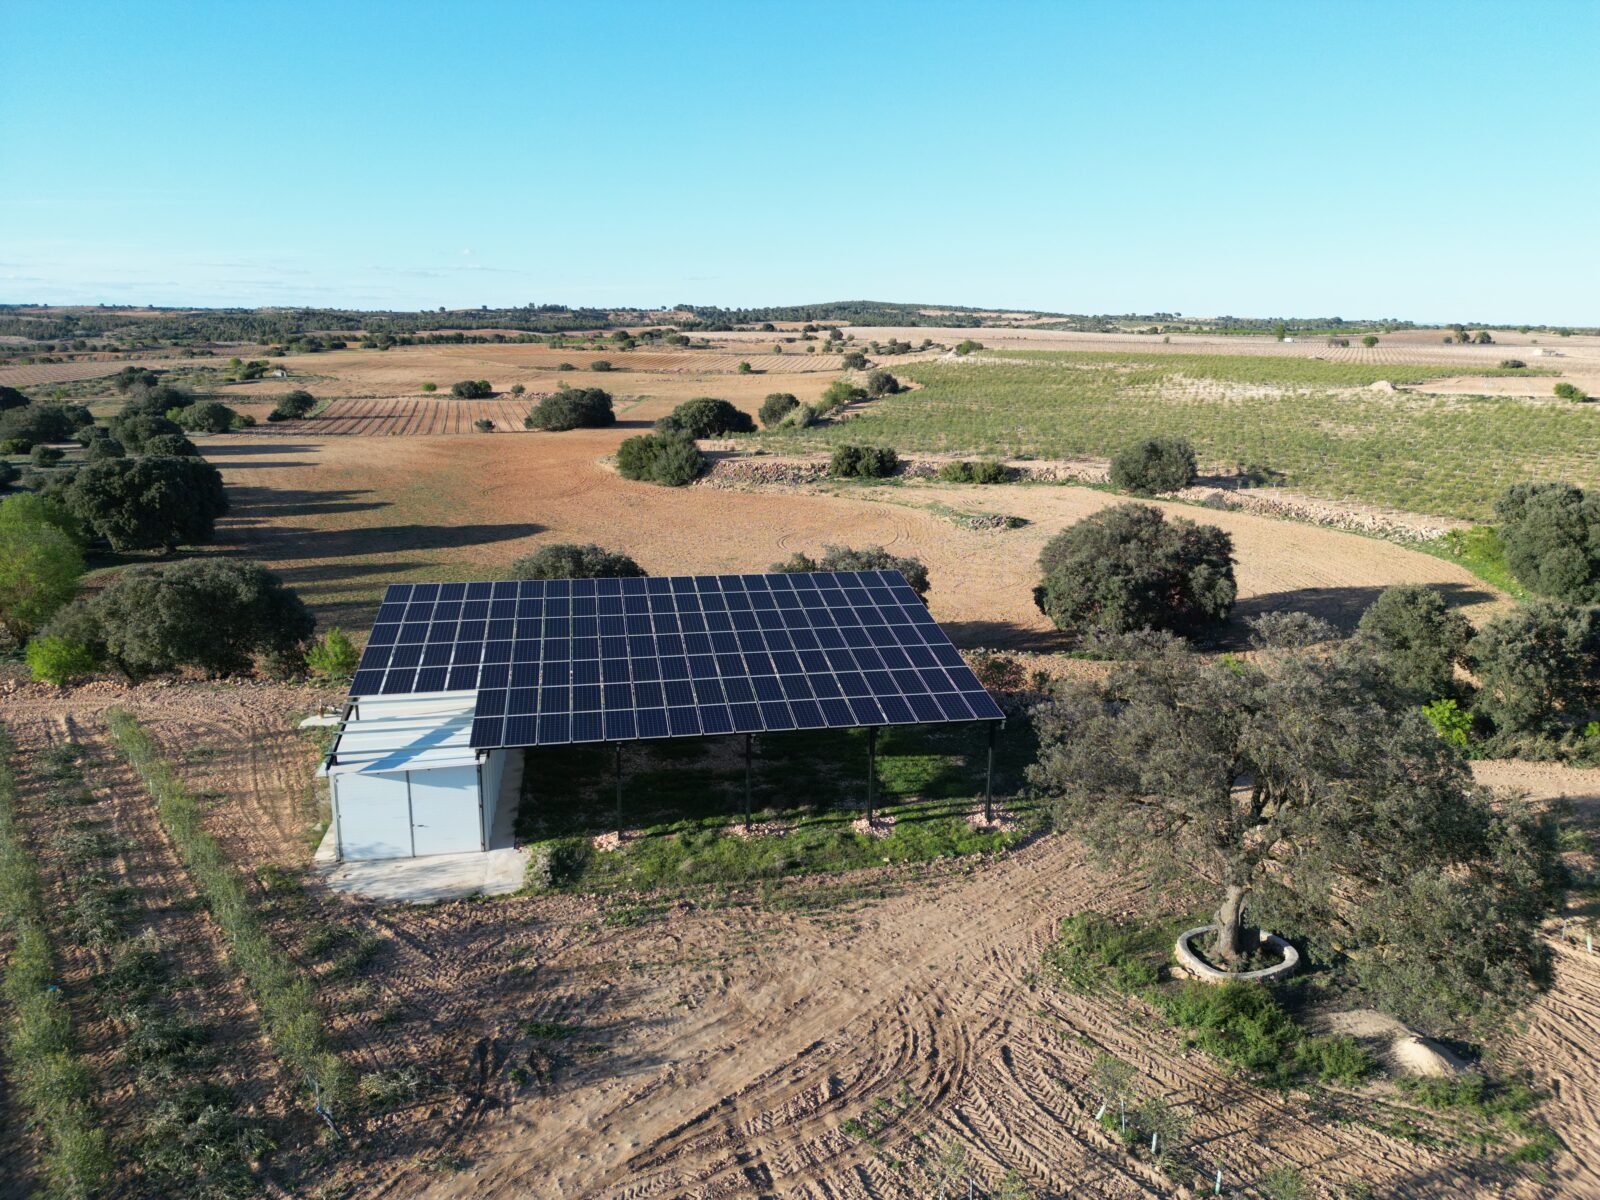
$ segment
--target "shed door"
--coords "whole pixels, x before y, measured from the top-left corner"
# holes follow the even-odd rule
[[[482,850],[480,818],[478,772],[475,765],[411,772],[411,813],[414,853],[419,856]]]
[[[357,860],[407,857],[412,854],[412,832],[405,774],[380,774],[341,773],[333,777],[342,854],[345,858]]]

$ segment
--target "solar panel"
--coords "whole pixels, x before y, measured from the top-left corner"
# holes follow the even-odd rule
[[[898,572],[860,572],[390,585],[352,683],[352,696],[477,690],[470,745],[480,749],[718,734],[1002,719],[1003,714],[905,579]]]

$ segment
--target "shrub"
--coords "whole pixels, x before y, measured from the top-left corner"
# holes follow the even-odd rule
[[[753,369],[750,362],[741,360],[737,366],[737,372],[741,374],[747,374],[752,373]],[[781,353],[781,349],[777,352]]]
[[[839,379],[832,382],[824,392],[818,406],[820,413],[843,407],[848,404],[866,398],[867,394],[864,389],[856,386],[846,379]]]
[[[168,415],[172,410],[187,407],[195,402],[194,396],[186,390],[167,384],[161,384],[150,388],[136,389],[133,396],[124,406],[118,415],[130,415],[141,414],[151,416]]]
[[[1093,631],[1118,634],[1150,629],[1197,633],[1225,619],[1236,598],[1231,539],[1223,530],[1178,518],[1169,520],[1153,506],[1130,503],[1107,508],[1082,520],[1055,536],[1040,553],[1041,583],[1035,590],[1036,605],[1060,628],[1081,634]]]
[[[1023,690],[1026,682],[1026,674],[1022,665],[1018,660],[1000,655],[985,653],[974,658],[970,664],[975,675],[985,688],[994,691],[1011,692]]]
[[[126,451],[121,442],[114,438],[108,436],[94,439],[88,444],[86,455],[86,461],[91,463],[103,461],[110,459],[120,459],[126,457]]]
[[[493,397],[494,391],[488,380],[463,380],[452,385],[451,392],[455,397],[463,399],[481,399]]]
[[[983,343],[974,340],[968,339],[957,344],[953,351],[959,356],[966,356],[976,351],[984,349]]]
[[[23,407],[30,403],[29,399],[22,391],[10,386],[0,385],[0,412]]]
[[[280,397],[269,416],[269,420],[286,420],[303,418],[311,413],[317,402],[311,393],[303,390],[294,390]]]
[[[1563,381],[1555,384],[1553,388],[1553,393],[1556,397],[1572,401],[1580,402],[1589,400],[1588,394],[1570,382]]]
[[[1366,335],[1361,338],[1361,343],[1364,347],[1369,348],[1375,347],[1379,343],[1379,339],[1373,335]]]
[[[990,484],[1006,483],[1010,477],[1009,469],[996,460],[981,460],[975,463],[964,461],[954,461],[943,464],[937,472],[937,478],[944,482]]]
[[[482,433],[489,433],[493,431],[495,426],[492,420],[485,418],[481,418],[474,421],[473,426],[476,431]]]
[[[1461,709],[1454,698],[1438,698],[1422,706],[1422,712],[1442,740],[1464,753],[1470,748],[1470,739],[1474,724],[1471,713]]]
[[[149,437],[144,443],[142,453],[148,457],[200,458],[199,448],[188,438],[180,433],[162,433]]]
[[[0,439],[0,455],[21,455],[26,454],[33,448],[33,442],[24,437],[6,437]]]
[[[427,393],[434,393],[437,389],[437,384],[433,382],[423,382],[421,385],[422,392]]]
[[[30,453],[30,461],[33,466],[39,468],[48,468],[53,467],[60,463],[65,457],[64,451],[51,446],[41,445],[36,445]]]
[[[174,410],[167,415],[186,432],[223,433],[236,427],[241,419],[238,413],[227,405],[213,401],[209,401]]]
[[[577,369],[574,364],[567,362],[560,362],[555,370],[560,371],[574,371]]]
[[[589,365],[588,370],[596,372],[608,372],[613,369],[611,361],[605,360],[594,360]]]
[[[749,416],[725,400],[701,397],[681,403],[672,412],[658,420],[655,427],[658,432],[668,433],[677,432],[696,439],[715,437],[730,433],[747,433],[755,431],[755,423]]]
[[[1456,690],[1454,667],[1464,656],[1473,629],[1465,617],[1450,609],[1438,591],[1423,585],[1398,585],[1385,589],[1359,619],[1359,636],[1374,649],[1394,685],[1421,698],[1444,697]]]
[[[100,665],[100,660],[91,647],[83,643],[65,638],[42,634],[28,642],[25,652],[25,659],[34,679],[58,686],[63,686],[80,677],[93,673]]]
[[[606,427],[616,423],[611,393],[597,388],[563,388],[539,401],[525,419],[525,428],[557,432],[583,427]]]
[[[1526,587],[1539,594],[1577,603],[1600,603],[1600,498],[1567,483],[1531,483],[1511,485],[1495,503],[1507,567]]]
[[[594,544],[583,545],[561,543],[544,546],[531,555],[517,559],[510,566],[508,579],[643,578],[646,574],[629,555],[606,550]]]
[[[13,464],[0,459],[0,489],[8,488],[19,478],[19,472]]]
[[[842,360],[843,368],[849,370],[865,370],[869,365],[865,354],[858,351],[852,351],[844,354]]]
[[[1526,368],[1526,362],[1519,359],[1511,358],[1500,361],[1499,366],[1502,369],[1522,369]]]
[[[110,419],[108,427],[111,436],[117,439],[132,454],[148,453],[146,447],[149,440],[159,436],[168,435],[183,436],[183,429],[175,422],[162,415],[147,413],[132,409],[126,409]]]
[[[583,875],[593,854],[593,847],[587,838],[571,837],[548,840],[535,845],[529,857],[526,877],[529,888],[538,891],[547,891],[575,882]]]
[[[896,556],[880,545],[858,549],[825,544],[821,559],[813,559],[802,553],[797,553],[784,562],[772,564],[771,570],[780,573],[801,573],[882,570],[898,571],[924,601],[930,585],[926,566],[917,558]]]
[[[0,503],[0,627],[20,645],[73,598],[84,569],[82,553],[72,520],[54,503],[37,496],[17,496]]]
[[[628,438],[619,446],[617,457],[619,471],[625,478],[673,486],[683,486],[693,481],[704,471],[706,460],[691,438],[677,433],[661,433]]]
[[[93,419],[86,408],[80,406],[34,401],[22,407],[0,411],[0,441],[27,442],[26,446],[14,452],[24,453],[39,443],[71,441],[77,429],[93,424]]]
[[[511,395],[521,397],[526,391],[526,387],[521,382],[513,384],[509,390]]]
[[[339,627],[332,627],[305,651],[305,663],[313,675],[326,680],[337,680],[354,675],[360,655],[346,634]]]
[[[114,550],[172,549],[185,544],[196,545],[211,539],[216,518],[227,512],[227,499],[218,469],[198,458],[161,456],[136,459],[114,459],[90,464],[78,471],[62,496],[67,509],[92,533],[104,539]]]
[[[761,425],[770,428],[776,425],[800,406],[797,398],[792,393],[770,393],[762,403],[759,412]]]
[[[900,465],[896,452],[889,448],[847,445],[841,445],[835,449],[829,467],[829,475],[842,478],[885,478],[897,472]]]
[[[258,657],[274,670],[285,671],[298,667],[316,623],[302,600],[274,574],[258,564],[228,559],[194,559],[163,567],[137,567],[115,576],[93,602],[110,659],[134,680],[181,667],[195,667],[213,676],[247,672]]]
[[[1170,437],[1157,437],[1138,442],[1118,453],[1111,461],[1110,480],[1114,488],[1141,495],[1174,492],[1190,485],[1196,477],[1197,463],[1194,451],[1185,439]]]
[[[868,374],[865,385],[865,389],[869,397],[877,397],[888,394],[897,393],[903,389],[896,377],[886,370],[873,370]]]
[[[1473,708],[1493,722],[1497,730],[1515,734],[1547,734],[1581,728],[1588,722],[1590,709],[1600,697],[1600,611],[1537,600],[1491,620],[1470,641],[1468,657],[1481,685]]]

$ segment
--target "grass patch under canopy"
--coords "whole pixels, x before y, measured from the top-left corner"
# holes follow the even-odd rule
[[[864,814],[867,758],[866,731],[816,731],[759,737],[753,763],[752,816],[756,822],[783,830],[745,839],[736,832],[742,822],[744,775],[742,743],[732,738],[650,742],[628,747],[624,762],[623,826],[643,835],[607,852],[595,852],[590,839],[617,828],[612,751],[610,747],[568,747],[528,751],[518,835],[534,843],[529,880],[534,886],[583,889],[654,888],[704,884],[730,884],[1001,850],[1021,835],[973,829],[966,816],[982,801],[985,731],[967,725],[884,729],[878,739],[878,813],[895,818],[891,832],[880,838],[855,832],[851,824]],[[1026,728],[1015,722],[998,740],[995,796],[1006,796],[1017,789],[1033,742]]]

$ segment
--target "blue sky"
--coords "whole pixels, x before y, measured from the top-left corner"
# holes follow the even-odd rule
[[[200,3],[6,0],[0,64],[0,301],[421,306],[534,303],[747,305],[866,298],[1101,312],[1150,311],[1600,324],[1600,137],[1593,122],[1600,3],[1413,4],[833,3]]]

